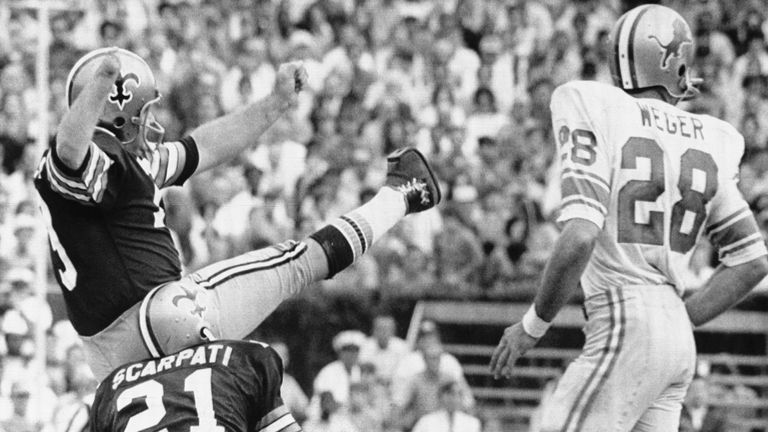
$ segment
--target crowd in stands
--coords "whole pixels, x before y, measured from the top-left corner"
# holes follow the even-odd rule
[[[440,208],[409,217],[351,268],[325,283],[324,289],[398,290],[472,298],[503,298],[512,283],[538,276],[558,233],[552,221],[558,203],[557,178],[552,163],[556,150],[550,127],[549,100],[554,87],[577,78],[610,83],[608,33],[619,14],[635,3],[610,0],[65,0],[51,3],[50,92],[48,123],[51,139],[66,108],[65,85],[68,71],[80,55],[96,47],[115,46],[131,49],[149,61],[164,99],[153,111],[166,130],[165,140],[176,140],[202,123],[269,95],[279,62],[302,59],[310,76],[296,111],[278,121],[233,163],[194,177],[185,187],[165,191],[166,224],[172,229],[187,270],[290,238],[301,238],[369,198],[384,180],[386,154],[403,146],[416,146],[428,156],[442,181],[445,201]],[[34,76],[39,27],[30,2],[0,1],[0,288],[3,377],[18,377],[35,352],[33,333],[41,328],[48,333],[49,391],[34,396],[61,402],[33,405],[51,408],[34,419],[24,415],[32,379],[1,380],[0,431],[54,430],[56,415],[79,412],[84,390],[91,384],[70,327],[52,324],[50,307],[34,299],[33,287],[53,277],[39,274],[40,256],[47,254],[46,233],[31,182],[42,151],[34,139],[42,127]],[[695,75],[704,78],[700,96],[683,107],[727,120],[743,133],[746,145],[740,185],[764,230],[768,230],[768,18],[766,1],[674,0],[663,2],[681,12],[692,26],[696,45]],[[378,384],[398,384],[395,358],[409,350],[395,339],[382,353],[382,341],[394,332],[385,318],[376,321],[373,340],[345,332],[334,346],[340,360],[319,373],[309,405],[297,397],[296,405],[306,405],[307,431],[344,430],[327,425],[339,405],[348,408],[360,425],[378,422],[385,414],[361,407],[378,396],[366,377],[376,370]],[[452,361],[442,358],[438,372],[430,362],[445,355],[433,341],[419,347],[422,372],[407,382],[418,388],[392,389],[398,418],[410,426],[428,410],[472,406],[462,379],[434,381]],[[689,277],[691,287],[702,283],[717,262],[706,240],[696,250]],[[360,376],[341,393],[335,375],[347,370]],[[350,370],[349,361],[355,352],[368,361]],[[432,392],[428,402],[412,403],[427,388]],[[424,423],[437,424],[445,419],[424,417]]]

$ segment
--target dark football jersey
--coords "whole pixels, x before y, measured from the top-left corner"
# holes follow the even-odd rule
[[[112,372],[100,385],[96,393],[92,411],[91,432],[187,432],[191,431],[212,432],[294,432],[302,430],[279,398],[282,379],[282,363],[277,353],[267,345],[249,341],[215,341],[194,346],[165,357],[125,365]]]
[[[151,161],[131,155],[115,137],[105,130],[97,129],[82,167],[76,171],[67,168],[52,149],[45,151],[33,183],[42,199],[41,210],[48,229],[51,257],[55,275],[63,293],[69,317],[79,334],[89,336],[98,333],[144,297],[146,293],[157,285],[180,278],[180,260],[169,230],[164,224],[164,215],[159,187],[182,184],[197,166],[197,152],[194,142],[188,137],[179,142],[165,143],[154,150]]]

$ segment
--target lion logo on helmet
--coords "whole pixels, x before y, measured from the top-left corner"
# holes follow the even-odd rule
[[[682,55],[681,50],[685,44],[692,44],[692,40],[688,32],[687,25],[680,19],[675,19],[673,23],[673,36],[671,41],[666,44],[662,43],[658,37],[654,35],[649,35],[648,39],[654,39],[658,45],[662,48],[664,54],[663,54],[661,62],[661,68],[666,70],[668,66],[668,60],[673,56],[678,58]]]
[[[114,92],[109,95],[109,101],[119,106],[120,110],[122,110],[125,104],[133,98],[133,92],[126,88],[126,83],[133,81],[137,87],[141,84],[138,76],[134,72],[130,72],[124,75],[121,73],[116,80],[114,84]]]

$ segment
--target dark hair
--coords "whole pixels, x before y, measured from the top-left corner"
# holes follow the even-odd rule
[[[453,91],[451,87],[445,84],[439,84],[435,86],[435,87],[432,93],[431,101],[433,106],[437,104],[438,97],[441,92],[447,92],[450,98],[451,104],[455,103],[455,97]]]
[[[475,92],[473,96],[473,104],[478,105],[481,97],[485,95],[489,98],[492,106],[495,111],[496,109],[496,99],[494,94],[489,88],[485,87],[479,87]]]
[[[448,381],[441,383],[438,390],[438,394],[441,396],[444,394],[458,389],[458,384],[456,381],[450,380],[452,381]]]
[[[103,39],[109,27],[114,28],[118,33],[122,33],[124,29],[122,25],[118,22],[109,20],[104,20],[99,28],[99,36]]]

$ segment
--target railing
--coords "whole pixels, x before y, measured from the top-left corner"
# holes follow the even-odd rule
[[[506,386],[491,378],[487,362],[496,346],[490,344],[462,343],[444,343],[444,349],[462,359],[463,368],[478,402],[478,414],[523,425],[534,412],[542,396],[545,383],[560,376],[566,365],[580,353],[580,349],[551,347],[535,348],[526,354],[524,364],[513,369],[511,380],[505,381]],[[699,360],[708,362],[715,370],[728,369],[734,373],[713,372],[709,377],[710,382],[725,386],[747,386],[757,391],[760,397],[743,400],[718,399],[710,402],[712,406],[741,409],[753,413],[754,417],[738,420],[753,429],[768,431],[768,353],[763,352],[755,355],[735,353],[705,353],[699,355]],[[500,336],[502,328],[520,319],[530,305],[526,303],[422,301],[416,305],[410,326],[409,336],[414,337],[420,321],[431,320],[443,325],[459,328],[474,326],[498,326]],[[705,338],[707,334],[768,335],[768,313],[750,311],[730,310],[706,325],[696,329],[696,333]],[[580,306],[568,305],[556,317],[553,328],[563,330],[581,328],[585,321]],[[757,371],[751,375],[738,373],[741,368]],[[453,333],[474,335],[474,331],[457,331]]]

